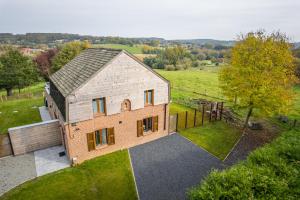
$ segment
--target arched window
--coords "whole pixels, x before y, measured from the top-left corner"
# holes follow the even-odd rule
[[[130,100],[126,99],[122,102],[121,108],[122,112],[126,111],[130,111],[131,109],[131,104]]]

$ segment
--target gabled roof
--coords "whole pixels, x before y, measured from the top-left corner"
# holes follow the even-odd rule
[[[122,50],[117,49],[95,48],[90,48],[85,50],[64,66],[49,78],[65,98],[66,97],[77,88],[85,82],[95,73],[119,54]]]

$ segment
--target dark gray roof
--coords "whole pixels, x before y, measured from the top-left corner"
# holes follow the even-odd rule
[[[86,81],[103,66],[110,61],[119,54],[122,50],[117,49],[95,48],[90,48],[85,50],[64,66],[58,71],[53,74],[50,79],[65,98],[67,96]]]

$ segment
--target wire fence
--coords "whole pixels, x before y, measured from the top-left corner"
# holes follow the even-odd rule
[[[11,101],[11,100],[24,99],[30,99],[39,97],[43,97],[45,96],[44,92],[37,92],[33,93],[17,93],[11,96],[1,95],[0,96],[0,102]]]

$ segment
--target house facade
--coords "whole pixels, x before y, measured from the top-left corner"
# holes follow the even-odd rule
[[[169,82],[155,72],[132,55],[125,51],[109,49],[96,49],[91,48],[84,51],[61,69],[50,77],[50,86],[47,90],[46,100],[51,117],[60,121],[63,141],[67,154],[71,161],[76,164],[92,158],[118,150],[127,148],[157,139],[164,136],[168,135],[169,119],[169,105],[170,95]]]

